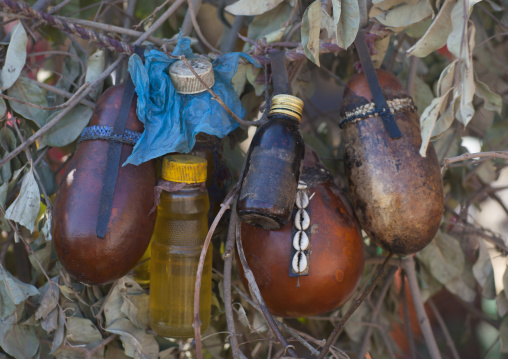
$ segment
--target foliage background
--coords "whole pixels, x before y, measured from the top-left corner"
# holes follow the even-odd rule
[[[374,0],[370,2],[351,0],[182,1],[142,0],[79,0],[37,1],[26,2],[34,9],[49,12],[113,38],[132,44],[147,29],[156,29],[149,40],[166,51],[172,50],[178,31],[193,37],[193,50],[214,57],[218,52],[246,51],[265,64],[267,52],[274,48],[286,48],[292,91],[306,101],[302,125],[305,141],[316,149],[341,187],[345,188],[338,114],[344,84],[359,67],[350,46],[360,26],[366,25],[368,41],[375,65],[395,73],[413,95],[421,116],[423,148],[432,140],[442,165],[446,197],[441,229],[432,244],[414,256],[420,293],[410,292],[408,283],[398,266],[412,264],[413,257],[392,259],[385,278],[348,321],[344,332],[331,348],[330,357],[355,358],[367,349],[372,358],[409,357],[429,357],[428,345],[419,328],[412,302],[424,302],[442,357],[458,358],[499,358],[508,353],[508,275],[505,271],[508,248],[505,234],[508,209],[502,195],[507,183],[497,181],[506,165],[508,136],[506,116],[508,47],[506,41],[508,19],[507,0]],[[50,239],[51,203],[67,164],[77,147],[77,138],[91,117],[94,104],[104,89],[125,79],[126,61],[112,71],[109,67],[119,56],[113,50],[100,50],[95,43],[72,37],[60,30],[10,11],[1,3],[3,26],[0,30],[1,91],[0,96],[0,208],[0,358],[182,358],[195,356],[195,341],[175,341],[158,337],[147,327],[148,295],[129,276],[107,286],[86,286],[73,280],[56,260]],[[247,358],[278,357],[286,355],[234,274],[232,296],[236,333],[241,350]],[[224,310],[223,267],[220,254],[215,261],[212,326],[202,337],[205,358],[232,357]],[[259,70],[243,62],[232,82],[247,111],[246,120],[260,119],[270,93],[269,66]],[[319,317],[283,320],[290,329],[283,332],[301,357],[310,357],[310,351],[292,339],[297,335],[318,350],[350,304]],[[237,177],[253,129],[244,126],[226,139],[225,155],[233,175]],[[357,298],[387,254],[365,238],[367,259],[364,278],[353,298]],[[504,224],[498,230],[484,225],[479,214],[489,200]],[[222,223],[214,245],[219,252],[227,225]],[[468,154],[464,138],[478,147],[474,156]],[[78,96],[91,83],[97,86],[86,96]],[[169,12],[171,16],[159,26],[156,20]],[[193,25],[191,7],[198,18]]]

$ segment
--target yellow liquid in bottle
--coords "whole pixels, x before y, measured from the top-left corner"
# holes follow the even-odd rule
[[[150,315],[149,320],[151,328],[158,334],[164,337],[177,338],[194,338],[193,318],[194,288],[198,263],[204,240],[208,231],[207,220],[207,212],[209,208],[208,194],[204,192],[182,190],[174,193],[162,192],[156,222],[151,244],[150,277]],[[199,315],[202,323],[201,332],[206,330],[210,322],[211,304],[211,286],[212,248],[207,253],[205,261],[200,292]]]
[[[137,266],[133,270],[132,275],[133,279],[143,288],[148,288],[150,283],[150,267],[151,245],[151,241],[142,257],[138,262]]]

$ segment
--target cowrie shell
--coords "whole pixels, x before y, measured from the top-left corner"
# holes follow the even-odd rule
[[[307,207],[309,204],[309,198],[306,192],[307,191],[298,191],[296,195],[296,204],[299,209],[303,209]]]
[[[298,184],[298,190],[302,190],[307,189],[307,184],[305,182],[301,181],[299,181]]]
[[[297,251],[294,256],[292,262],[292,268],[294,273],[303,273],[307,268],[308,264],[306,255],[301,251]]]
[[[298,210],[295,216],[295,226],[298,230],[303,231],[308,229],[310,225],[310,218],[308,214],[304,209],[299,209],[301,210]]]
[[[302,231],[297,231],[293,239],[293,247],[298,251],[303,251],[308,249],[310,242],[308,237],[306,233]]]

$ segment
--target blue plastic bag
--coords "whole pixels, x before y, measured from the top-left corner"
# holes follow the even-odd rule
[[[170,65],[177,60],[170,58],[163,53],[156,50],[145,51],[145,65],[136,54],[130,56],[128,68],[138,95],[137,112],[140,121],[144,123],[144,131],[124,165],[131,163],[137,165],[168,153],[174,152],[189,153],[195,144],[195,136],[201,132],[222,138],[239,126],[231,117],[207,91],[193,95],[178,94],[170,79],[168,71]],[[244,118],[245,110],[231,84],[231,80],[238,69],[238,62],[241,55],[256,66],[260,67],[257,61],[243,53],[228,53],[216,59],[213,63],[215,82],[212,89],[239,118]],[[188,58],[196,57],[190,48],[190,39],[181,36],[172,54],[176,56],[184,55]]]

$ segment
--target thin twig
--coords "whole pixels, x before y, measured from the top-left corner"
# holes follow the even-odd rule
[[[33,163],[34,163],[33,158],[32,156],[29,148],[25,148],[25,153],[28,159],[32,164],[34,176],[43,194],[45,203],[49,211],[52,211],[52,206],[48,196],[45,188],[36,168]],[[18,136],[22,143],[23,141],[24,143],[24,138],[17,124],[17,120],[15,118],[12,122],[12,123]]]
[[[378,317],[381,310],[382,305],[388,291],[393,280],[393,277],[398,268],[392,267],[387,274],[383,285],[375,306],[372,312],[370,322],[375,323]],[[358,357],[362,358],[365,356],[372,332],[373,327],[369,326],[366,331],[359,353]]]
[[[66,21],[58,17],[50,15],[44,12],[40,11],[10,0],[0,0],[0,9],[6,11],[16,17],[23,17],[40,20],[46,24],[57,28],[63,31],[97,43],[100,46],[110,48],[118,52],[123,52],[129,54],[133,53],[132,48],[127,44],[103,35],[99,34],[94,31]]]
[[[425,339],[430,355],[432,359],[441,359],[441,354],[438,347],[426,312],[424,306],[417,280],[414,260],[412,256],[408,256],[402,260],[402,267],[404,270],[408,280],[409,286],[413,300],[413,304],[417,315],[419,324]]]
[[[144,34],[139,37],[138,40],[133,43],[134,46],[140,45],[152,35],[159,27],[163,25],[170,16],[186,1],[184,0],[176,0],[157,20],[149,29],[144,32]]]
[[[292,345],[291,347],[288,343],[280,331],[275,321],[271,314],[267,308],[264,300],[260,292],[259,288],[257,284],[254,276],[247,262],[243,248],[242,241],[240,237],[240,227],[237,222],[236,231],[236,241],[238,253],[245,277],[249,284],[249,291],[251,292],[251,296],[256,299],[262,311],[268,325],[284,348],[284,352],[290,353],[288,354],[293,357],[297,357]]]
[[[347,312],[341,320],[336,326],[332,332],[327,340],[326,344],[321,351],[317,358],[318,359],[323,359],[328,352],[331,346],[336,340],[342,331],[344,326],[351,316],[362,303],[374,288],[380,280],[388,263],[391,259],[394,253],[390,253],[386,258],[382,265],[379,269],[376,275],[371,283],[359,298],[355,301],[353,303]]]
[[[239,349],[238,340],[236,335],[232,304],[231,291],[231,276],[232,262],[236,236],[236,232],[235,232],[237,217],[235,209],[233,204],[233,209],[231,213],[230,221],[228,231],[227,240],[225,246],[225,251],[223,256],[224,262],[224,277],[223,283],[224,301],[227,325],[228,329],[231,333],[229,337],[231,344],[232,352],[235,359],[239,358],[242,359],[246,358],[242,351]]]
[[[459,156],[447,158],[445,158],[443,162],[443,166],[445,167],[450,164],[453,163],[466,160],[483,157],[496,158],[508,159],[508,151],[488,151],[490,152],[469,153],[465,153]]]
[[[210,44],[206,39],[202,33],[199,25],[196,19],[196,16],[193,4],[193,0],[187,0],[187,1],[189,8],[188,8],[190,16],[192,23],[193,26],[200,39],[205,45],[207,47],[212,51],[216,53],[221,54],[221,52]]]
[[[63,118],[83,99],[108,76],[113,72],[123,59],[124,55],[120,54],[118,59],[112,64],[92,83],[86,83],[78,89],[75,97],[71,103],[58,114],[24,142],[14,150],[5,156],[0,162],[0,167],[15,157],[28,146],[36,141],[40,137],[46,133]]]
[[[54,86],[44,83],[36,81],[35,83],[40,87],[46,90],[67,98],[71,98],[75,95],[67,91],[61,89],[55,86]],[[81,99],[80,103],[93,109],[95,108],[95,103],[85,99]]]
[[[195,335],[196,351],[196,355],[198,359],[202,359],[202,348],[200,328],[202,324],[199,317],[200,290],[203,270],[206,256],[211,239],[214,232],[223,215],[229,207],[236,195],[239,189],[237,184],[230,192],[222,204],[220,209],[211,225],[204,242],[199,261],[196,275],[194,297],[194,315],[193,326]]]
[[[217,101],[224,110],[237,122],[242,125],[247,126],[259,126],[259,121],[246,121],[240,118],[235,114],[232,111],[214,91],[204,82],[200,75],[196,72],[192,66],[185,57],[186,56],[182,56],[178,58],[180,58],[188,67],[194,75],[207,90],[212,96],[212,99]]]
[[[447,344],[451,352],[454,359],[460,359],[460,357],[454,343],[449,331],[448,330],[446,324],[434,302],[429,298],[427,302],[433,312],[435,317],[439,324],[443,332],[444,337]]]
[[[401,290],[400,294],[402,298],[404,317],[404,321],[410,349],[411,359],[417,359],[416,350],[413,333],[410,321],[408,301],[406,295],[406,281],[404,272],[402,270],[401,275]]]

